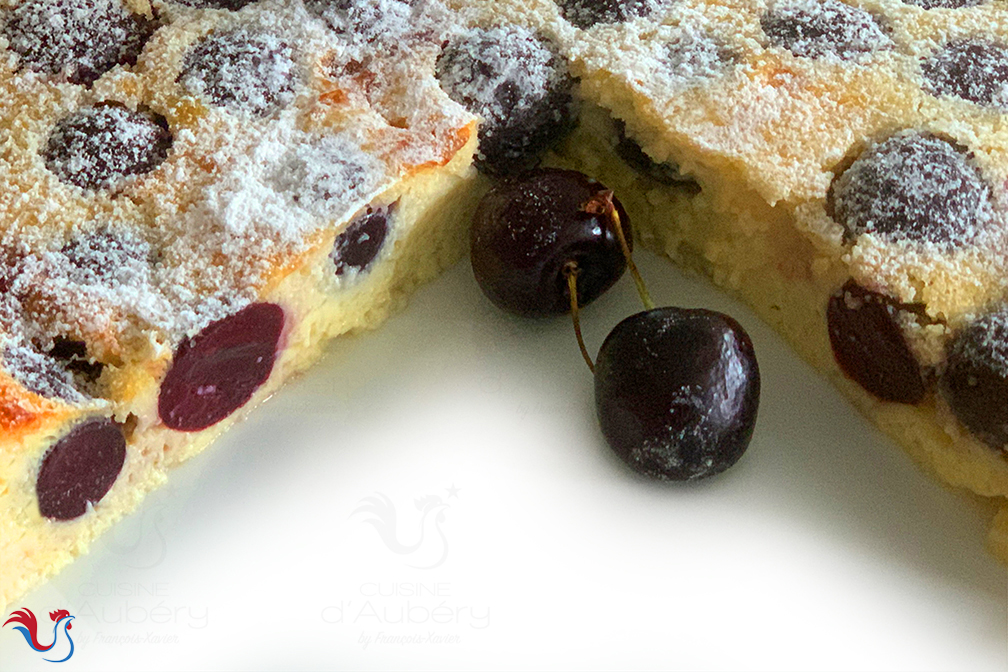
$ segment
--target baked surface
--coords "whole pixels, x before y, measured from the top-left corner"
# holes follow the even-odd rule
[[[946,483],[1001,501],[1008,495],[1008,335],[1006,218],[1008,75],[1008,13],[1003,3],[968,0],[787,0],[665,1],[541,0],[534,2],[455,2],[474,22],[512,21],[547,36],[567,58],[583,104],[579,127],[549,161],[582,170],[617,190],[642,241],[744,298],[885,431]],[[1007,559],[1008,515],[1000,514],[990,537],[996,553]]]
[[[0,216],[2,369],[0,384],[0,606],[55,571],[165,478],[170,467],[197,453],[291,375],[309,365],[332,336],[376,325],[410,288],[459,256],[470,204],[489,180],[546,161],[579,168],[617,190],[641,240],[743,297],[886,431],[946,482],[988,497],[1008,498],[1008,341],[1006,213],[1008,76],[1008,13],[1000,1],[678,0],[380,0],[369,2],[198,0],[0,1]],[[1008,559],[1007,513],[991,534],[997,550]],[[221,342],[231,365],[205,373]],[[215,379],[236,361],[246,373],[237,381]]]
[[[744,298],[810,361],[832,378],[870,418],[945,482],[999,500],[1008,495],[1006,350],[1005,191],[1008,163],[1004,118],[1008,60],[1004,39],[1008,16],[1001,2],[800,1],[654,4],[646,16],[569,32],[568,48],[585,97],[603,109],[584,116],[582,130],[563,146],[561,161],[598,175],[625,196],[624,200],[644,241]],[[1005,558],[1003,513],[990,536],[995,552]]]
[[[295,3],[122,2],[114,0],[3,3],[0,14],[0,243],[4,260],[0,306],[0,607],[83,552],[96,535],[134,507],[177,464],[200,451],[235,420],[318,357],[328,338],[378,325],[417,283],[432,277],[462,252],[477,119],[441,92],[433,73],[440,42],[430,17],[420,12],[386,24],[382,38],[397,48],[377,55],[331,25],[324,11]]]

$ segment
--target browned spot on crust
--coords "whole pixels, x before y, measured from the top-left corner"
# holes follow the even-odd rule
[[[193,125],[206,115],[206,107],[201,103],[195,99],[185,98],[177,102],[170,110],[175,122],[180,125],[187,126]]]
[[[343,89],[339,88],[334,88],[320,94],[319,99],[323,104],[337,106],[346,104],[349,100],[349,97]]]
[[[0,382],[0,430],[10,432],[22,429],[34,423],[39,417],[39,412],[31,407],[28,399],[34,396],[12,381],[5,380]]]
[[[376,72],[371,69],[371,59],[360,60],[352,59],[341,63],[330,57],[323,64],[323,68],[327,77],[340,82],[336,87],[349,98],[347,88],[356,88],[369,93],[374,85],[378,76]],[[350,84],[355,86],[346,86]]]
[[[781,63],[778,58],[767,56],[755,59],[752,65],[752,79],[762,82],[771,86],[778,87],[789,86],[794,82],[795,78],[800,77],[799,73]]]
[[[204,156],[196,156],[192,158],[196,164],[204,171],[211,174],[216,173],[218,169],[218,165],[212,158]]]
[[[6,431],[12,431],[31,423],[37,416],[23,408],[11,399],[0,399],[0,428]]]
[[[450,162],[453,157],[465,146],[472,136],[474,130],[475,122],[457,129],[452,129],[439,138],[439,146],[443,149],[439,160],[423,163],[409,168],[408,174],[412,175],[424,169],[443,166]]]

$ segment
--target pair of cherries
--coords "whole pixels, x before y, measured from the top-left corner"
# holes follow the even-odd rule
[[[635,471],[657,479],[682,481],[710,477],[732,466],[747,449],[756,420],[760,387],[759,372],[751,340],[743,328],[729,316],[711,310],[653,306],[632,258],[632,235],[628,215],[609,189],[579,172],[555,169],[538,169],[497,183],[480,202],[471,225],[471,259],[475,277],[486,296],[500,309],[526,317],[546,317],[570,312],[583,357],[594,375],[596,408],[603,435],[614,452]],[[585,346],[579,328],[579,309],[600,296],[630,268],[646,309],[621,321],[608,335],[593,362]]]

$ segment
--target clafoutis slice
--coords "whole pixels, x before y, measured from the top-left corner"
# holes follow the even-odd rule
[[[611,3],[574,0],[538,3],[587,99],[579,128],[561,150],[561,162],[597,176],[620,194],[643,242],[743,298],[856,403],[877,425],[941,480],[1004,504],[1008,491],[1008,214],[1005,115],[1008,110],[1008,10],[998,2],[907,0],[852,2],[833,0],[702,1]],[[989,541],[995,553],[1008,562],[1008,511],[996,516]]]
[[[478,119],[442,92],[434,73],[444,30],[426,8],[395,5],[399,14],[362,16],[349,33],[325,2],[123,2],[119,0],[22,0],[0,8],[0,486],[0,610],[85,551],[96,536],[138,505],[179,463],[198,453],[248,411],[316,359],[327,339],[376,326],[416,287],[460,256],[465,246]]]

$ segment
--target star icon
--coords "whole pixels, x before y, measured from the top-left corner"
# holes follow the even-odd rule
[[[457,499],[460,488],[457,488],[453,482],[450,487],[446,489],[448,493],[448,499],[453,497]]]

